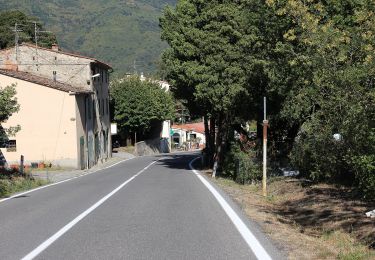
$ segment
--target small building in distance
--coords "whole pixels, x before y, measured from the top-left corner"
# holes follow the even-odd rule
[[[204,122],[197,122],[199,123],[178,124],[172,125],[171,129],[173,133],[172,133],[171,137],[172,145],[177,148],[186,145],[186,149],[204,148],[204,147],[206,143],[204,130],[205,130],[204,126]]]
[[[38,47],[30,44],[23,44],[17,47],[0,50],[0,86],[1,88],[15,83],[20,111],[12,115],[8,121],[1,125],[5,127],[20,125],[21,129],[15,136],[8,136],[9,141],[7,147],[2,147],[1,152],[6,163],[11,164],[19,162],[20,156],[24,155],[26,163],[46,161],[56,165],[82,169],[88,168],[111,157],[111,142],[109,104],[109,74],[112,68],[107,64],[92,58],[61,51],[56,44],[50,49]]]

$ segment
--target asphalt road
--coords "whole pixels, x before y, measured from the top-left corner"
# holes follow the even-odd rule
[[[0,259],[98,259],[267,259],[268,255],[272,259],[284,258],[267,238],[254,224],[244,218],[236,206],[220,191],[215,195],[207,188],[202,179],[189,168],[189,163],[197,154],[177,154],[136,158],[79,178],[35,191],[0,203]],[[219,202],[217,197],[224,196],[224,201]]]

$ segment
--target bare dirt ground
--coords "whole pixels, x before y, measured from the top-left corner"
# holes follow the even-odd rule
[[[212,180],[235,200],[249,217],[259,223],[263,229],[280,247],[286,251],[290,259],[375,259],[375,219],[366,218],[365,212],[375,209],[375,204],[358,200],[351,189],[325,184],[313,184],[293,178],[278,178],[271,181],[268,186],[268,197],[261,196],[261,187],[257,185],[239,185],[229,179],[219,178]],[[205,174],[210,175],[210,171],[204,171]]]

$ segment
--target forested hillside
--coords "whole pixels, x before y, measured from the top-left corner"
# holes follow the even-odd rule
[[[119,74],[134,71],[134,63],[138,72],[153,73],[161,52],[167,45],[160,40],[160,31],[158,25],[158,19],[165,4],[174,5],[177,0],[35,0],[31,1],[19,0],[0,0],[1,10],[18,10],[37,17],[44,22],[46,28],[56,35],[60,45],[63,49],[95,57],[111,64]]]

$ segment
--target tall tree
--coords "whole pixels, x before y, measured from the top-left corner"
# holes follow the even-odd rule
[[[153,124],[169,119],[174,118],[174,104],[172,96],[167,92],[161,88],[158,84],[151,81],[142,81],[137,77],[129,77],[113,82],[111,88],[111,100],[114,110],[114,119],[123,133],[141,134],[145,134],[149,132]]]
[[[218,130],[215,150],[220,167],[227,144],[227,139],[231,125],[235,122],[238,111],[245,104],[239,101],[251,96],[246,87],[246,65],[243,59],[242,50],[247,46],[251,36],[246,34],[244,14],[241,3],[230,1],[197,1],[185,0],[178,2],[176,9],[168,8],[164,10],[164,15],[160,20],[160,25],[162,29],[162,38],[168,42],[171,48],[164,53],[163,59],[167,68],[167,77],[175,88],[171,89],[179,96],[188,101],[188,107],[199,107],[205,116],[211,118],[211,132],[217,124]]]

